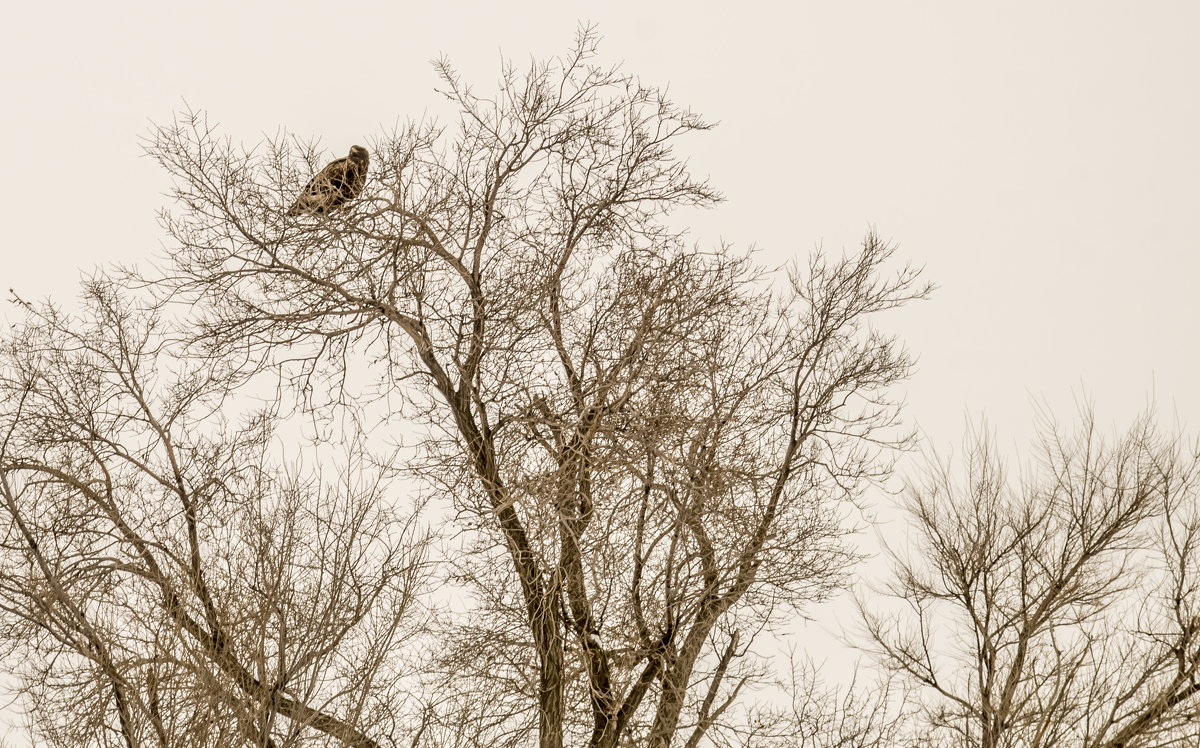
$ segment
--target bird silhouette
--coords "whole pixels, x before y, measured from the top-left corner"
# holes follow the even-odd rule
[[[367,149],[361,146],[356,145],[351,148],[348,156],[333,161],[327,165],[309,181],[288,211],[288,215],[299,215],[304,214],[323,215],[341,208],[347,203],[360,195],[364,187],[369,164],[369,155]]]

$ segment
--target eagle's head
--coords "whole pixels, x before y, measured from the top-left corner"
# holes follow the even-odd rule
[[[352,159],[361,161],[365,163],[369,161],[369,155],[367,149],[359,145],[355,145],[350,149],[349,156]]]

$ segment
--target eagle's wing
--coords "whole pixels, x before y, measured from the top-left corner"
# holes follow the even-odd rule
[[[345,203],[352,196],[347,194],[351,181],[355,181],[349,173],[360,171],[352,166],[351,161],[347,156],[329,163],[308,182],[295,202],[288,211],[288,215],[311,214],[322,214]]]

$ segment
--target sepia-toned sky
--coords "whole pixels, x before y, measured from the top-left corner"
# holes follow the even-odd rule
[[[930,301],[880,320],[881,327],[900,332],[921,363],[908,391],[907,417],[939,448],[958,444],[967,417],[985,415],[1005,445],[1023,445],[1032,433],[1034,400],[1070,421],[1080,397],[1095,400],[1103,426],[1121,425],[1153,398],[1162,420],[1200,431],[1200,8],[1196,2],[1027,1],[1017,2],[604,2],[368,3],[214,2],[22,3],[4,10],[5,42],[0,47],[0,138],[5,150],[0,199],[0,291],[70,300],[82,271],[110,262],[145,262],[164,237],[155,220],[168,179],[140,150],[139,137],[184,106],[205,110],[231,139],[251,144],[282,130],[319,140],[333,158],[402,120],[440,110],[430,60],[444,53],[482,93],[494,85],[502,54],[519,63],[566,52],[581,19],[599,24],[602,60],[618,63],[721,125],[682,144],[696,172],[709,175],[728,200],[713,210],[684,215],[701,245],[723,240],[759,247],[767,264],[804,258],[818,243],[833,251],[853,247],[871,226],[901,245],[900,258],[922,265],[940,288]],[[10,322],[17,312],[6,300],[0,313]]]

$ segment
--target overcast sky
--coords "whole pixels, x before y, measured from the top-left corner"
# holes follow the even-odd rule
[[[771,264],[804,257],[818,242],[831,249],[854,246],[871,225],[901,245],[901,257],[924,266],[940,288],[930,301],[885,320],[921,359],[909,391],[907,416],[938,446],[958,444],[966,415],[986,414],[1005,444],[1024,443],[1031,433],[1033,398],[1069,419],[1081,394],[1096,401],[1102,425],[1126,423],[1153,395],[1164,419],[1200,429],[1200,238],[1200,2],[779,2],[746,11],[750,3],[657,2],[412,4],[242,3],[19,3],[5,9],[0,130],[5,145],[0,286],[28,297],[72,297],[80,272],[99,263],[145,261],[164,238],[154,219],[168,180],[155,164],[140,155],[139,137],[185,104],[205,110],[231,139],[251,144],[282,129],[319,140],[333,157],[408,118],[439,108],[430,60],[444,53],[482,93],[495,81],[502,54],[520,62],[566,52],[580,20],[595,21],[602,35],[601,56],[652,83],[670,86],[671,96],[721,125],[682,144],[696,172],[709,175],[728,200],[715,210],[689,215],[697,241],[756,244]]]

